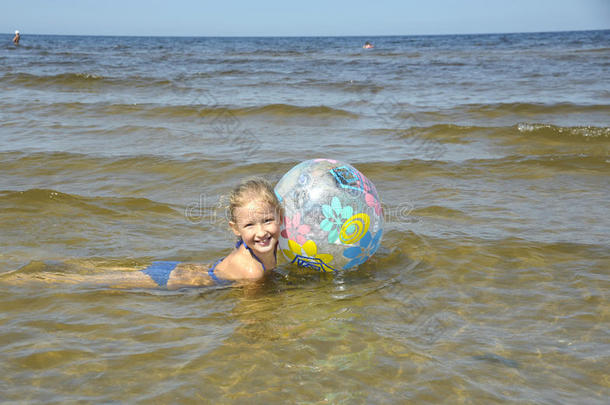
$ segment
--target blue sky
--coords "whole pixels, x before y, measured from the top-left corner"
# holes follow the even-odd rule
[[[381,0],[375,1],[349,0],[306,0],[298,2],[283,0],[262,0],[256,1],[234,0],[53,0],[0,0],[0,32],[11,33],[17,29],[26,34],[140,35],[183,36],[247,36],[406,35],[557,31],[599,29],[610,29],[610,0]]]

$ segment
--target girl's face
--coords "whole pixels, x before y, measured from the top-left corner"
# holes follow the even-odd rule
[[[244,242],[258,255],[263,255],[267,253],[274,252],[279,239],[281,219],[280,214],[269,204],[261,200],[253,200],[245,205],[235,209],[235,222],[230,222],[230,225],[235,235],[241,237]]]

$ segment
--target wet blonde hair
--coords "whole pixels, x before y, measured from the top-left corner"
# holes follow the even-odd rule
[[[270,182],[263,178],[256,177],[242,181],[239,185],[234,188],[228,198],[227,215],[229,222],[236,223],[236,218],[235,213],[238,207],[242,207],[254,200],[260,200],[268,204],[276,211],[281,219],[282,215],[282,208],[273,187]]]

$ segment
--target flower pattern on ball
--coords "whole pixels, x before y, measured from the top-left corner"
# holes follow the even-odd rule
[[[382,232],[378,231],[373,238],[370,232],[367,232],[360,241],[359,246],[346,249],[343,253],[343,255],[351,260],[344,267],[345,270],[362,264],[375,253],[379,246],[382,234]]]
[[[281,232],[281,236],[287,239],[295,240],[298,244],[303,245],[306,241],[306,235],[311,231],[311,227],[306,224],[301,224],[301,214],[297,212],[292,218],[285,216],[284,219],[284,228]]]
[[[364,235],[368,232],[370,224],[370,217],[365,213],[359,213],[354,215],[344,222],[341,228],[339,235],[340,240],[343,244],[350,245],[357,242],[361,240]]]
[[[299,262],[301,264],[308,259],[310,263],[319,263],[320,265],[306,267],[315,267],[319,270],[326,271],[332,271],[333,269],[329,264],[333,259],[333,255],[330,254],[318,253],[318,248],[315,242],[311,240],[306,241],[303,246],[292,240],[287,240],[289,249],[282,249],[282,252],[287,259],[292,263]]]
[[[328,243],[335,243],[339,237],[339,232],[345,221],[353,216],[353,208],[350,206],[343,207],[339,198],[335,196],[332,199],[330,205],[322,205],[322,211],[325,217],[325,219],[321,221],[320,226],[321,229],[328,233]]]
[[[383,213],[382,207],[377,196],[377,191],[373,183],[368,180],[363,174],[358,171],[359,177],[362,184],[365,195],[365,201],[368,206],[374,209],[376,215],[381,216]]]

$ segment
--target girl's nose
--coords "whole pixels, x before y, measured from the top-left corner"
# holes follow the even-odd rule
[[[257,224],[256,227],[255,232],[257,236],[264,236],[266,233],[265,227],[261,224]]]

